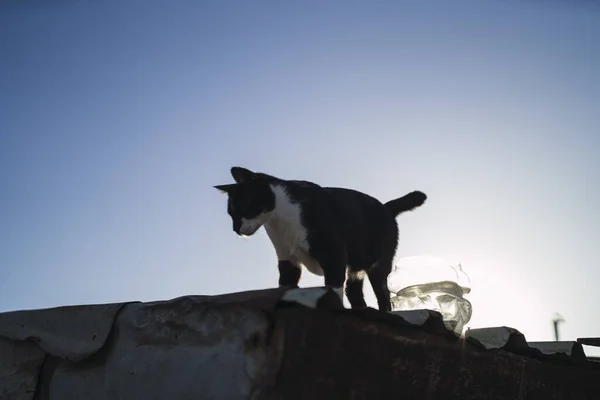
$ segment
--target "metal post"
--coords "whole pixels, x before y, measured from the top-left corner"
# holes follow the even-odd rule
[[[555,337],[555,341],[559,341],[559,331],[558,327],[560,323],[564,322],[564,320],[561,315],[557,313],[554,319],[553,320],[554,329]]]

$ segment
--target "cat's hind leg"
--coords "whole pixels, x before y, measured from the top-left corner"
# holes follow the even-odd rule
[[[299,281],[301,276],[301,267],[296,263],[292,262],[288,260],[278,260],[279,278],[279,287],[293,288],[298,286]]]
[[[363,289],[364,283],[365,271],[354,271],[348,268],[345,288],[345,292],[352,309],[365,308],[367,307],[364,297]]]
[[[385,262],[380,262],[373,266],[367,273],[376,298],[378,303],[379,310],[384,311],[391,311],[391,307],[390,292],[388,288],[387,281],[388,276],[392,269],[392,263],[390,260]]]

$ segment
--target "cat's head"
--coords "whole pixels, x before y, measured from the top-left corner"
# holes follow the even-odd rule
[[[234,232],[241,236],[249,236],[253,234],[262,226],[267,222],[275,206],[275,196],[267,179],[263,174],[255,173],[247,169],[240,167],[232,167],[230,171],[236,183],[231,184],[218,185],[214,187],[228,196],[228,205],[227,210],[232,220]]]

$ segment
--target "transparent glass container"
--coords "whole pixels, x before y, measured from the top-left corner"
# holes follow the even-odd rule
[[[394,269],[388,278],[388,286],[391,295],[392,311],[399,311],[425,309],[433,310],[441,313],[447,328],[461,335],[465,325],[470,319],[472,315],[472,305],[464,296],[471,291],[469,278],[463,270],[460,263],[452,264],[438,257],[430,256],[416,256],[399,259]]]

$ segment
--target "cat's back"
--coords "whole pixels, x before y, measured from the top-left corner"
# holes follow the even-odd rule
[[[363,192],[354,189],[338,187],[324,187],[310,181],[290,180],[280,182],[284,185],[285,190],[291,201],[302,206],[305,215],[314,218],[323,218],[329,220],[334,217],[336,220],[343,219],[347,222],[353,220],[356,222],[368,223],[370,221],[377,221],[389,217],[387,211],[381,202],[377,199]]]
[[[290,180],[284,181],[280,181],[285,187],[291,198],[298,201],[309,200],[320,201],[332,201],[338,203],[362,203],[363,205],[378,206],[382,206],[381,202],[375,198],[367,194],[354,189],[338,187],[324,187],[310,181],[298,180]]]
[[[324,187],[322,189],[328,201],[332,202],[334,209],[347,212],[354,214],[355,213],[379,214],[384,211],[384,206],[379,200],[363,192],[354,189],[334,187]]]
[[[392,237],[396,227],[395,219],[378,199],[357,190],[342,188],[329,187],[322,189],[330,205],[329,209],[332,215],[329,220],[330,226],[334,228],[334,232],[342,238],[348,251],[348,260],[350,265],[359,266],[371,265],[379,256],[379,250],[382,243],[386,242],[388,237]]]

